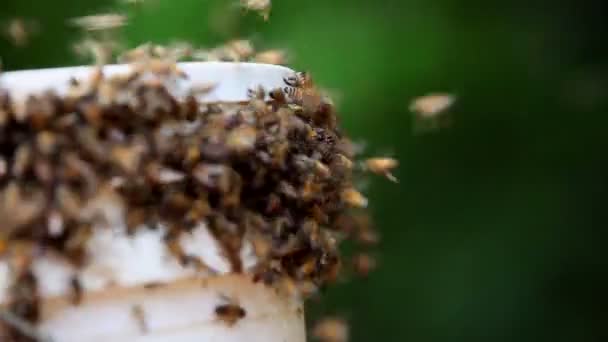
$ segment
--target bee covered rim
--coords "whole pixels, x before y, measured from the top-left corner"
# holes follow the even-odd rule
[[[199,95],[198,101],[209,102],[242,102],[248,100],[247,93],[248,89],[261,86],[268,90],[284,86],[283,79],[293,74],[293,70],[283,66],[257,63],[235,62],[183,62],[177,64],[177,68],[186,76],[182,78],[172,77],[171,84],[167,84],[178,96],[196,87],[208,87],[213,86],[209,91]],[[16,98],[39,94],[49,90],[61,95],[67,94],[71,80],[85,81],[94,70],[95,66],[75,66],[73,67],[66,67],[24,70],[7,72],[0,74],[0,88],[8,89],[12,97]],[[103,65],[103,75],[107,77],[127,73],[131,70],[131,66],[126,64]]]

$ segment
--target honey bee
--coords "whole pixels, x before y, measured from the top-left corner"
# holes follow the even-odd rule
[[[286,94],[281,88],[276,88],[272,90],[271,90],[269,94],[270,98],[274,100],[275,107],[277,107],[283,105],[287,103],[287,99]]]
[[[256,141],[257,135],[255,128],[248,126],[244,126],[237,128],[233,129],[228,135],[226,141],[226,146],[232,150],[241,153],[253,150]]]
[[[253,61],[260,63],[279,65],[285,65],[288,63],[287,54],[284,50],[267,50],[256,54]]]
[[[306,72],[297,72],[290,76],[283,78],[284,83],[291,87],[298,88],[312,88],[314,84],[310,73]]]
[[[293,75],[283,78],[284,83],[288,86],[283,88],[284,92],[294,104],[301,106],[305,112],[315,112],[322,107],[325,103],[329,104],[330,102],[314,85],[312,78],[308,72],[298,72]]]
[[[246,310],[234,301],[229,298],[225,296],[221,296],[223,301],[227,302],[216,306],[214,311],[217,319],[222,321],[229,326],[232,326],[242,319],[246,316]]]
[[[391,158],[370,158],[364,161],[364,165],[366,169],[376,174],[382,175],[391,181],[397,182],[396,176],[392,175],[391,171],[398,166],[398,160]]]
[[[102,31],[116,29],[125,26],[127,23],[127,17],[120,14],[108,13],[106,14],[99,14],[74,18],[70,20],[71,24],[79,27],[87,31]]]
[[[71,300],[73,305],[77,305],[81,303],[83,295],[83,290],[82,285],[78,277],[77,276],[73,276],[70,281],[70,285],[72,290],[72,295]]]
[[[22,18],[14,18],[8,22],[5,26],[4,31],[5,36],[17,47],[24,47],[29,43],[30,39],[33,34],[37,33],[37,29],[38,25],[36,22],[28,21]]]
[[[377,264],[374,258],[368,254],[363,253],[359,253],[352,258],[352,263],[354,270],[359,276],[363,277],[367,277],[372,270],[375,269]]]
[[[52,342],[49,336],[44,336],[33,324],[8,309],[4,308],[0,308],[0,322],[3,322],[23,335],[34,341],[47,342]],[[4,333],[2,325],[0,325],[0,338],[3,342]]]
[[[347,204],[353,207],[360,208],[365,208],[368,204],[368,200],[360,192],[353,188],[347,188],[342,191],[341,196],[342,200]]]
[[[356,235],[357,240],[360,244],[369,246],[370,245],[376,245],[380,242],[380,238],[377,232],[373,229],[369,227],[365,227],[367,228],[360,228],[357,233],[357,237]]]
[[[247,90],[247,94],[250,99],[253,100],[257,99],[258,100],[264,100],[266,96],[266,92],[263,86],[259,85],[258,86],[254,88],[250,88]]]
[[[135,304],[134,306],[133,304],[131,311],[131,315],[138,325],[141,333],[143,334],[147,334],[149,329],[148,326],[143,308],[140,304]]]
[[[2,179],[7,173],[7,164],[6,160],[2,157],[0,155],[0,179]]]
[[[192,57],[197,60],[216,61],[232,61],[236,62],[245,61],[252,57],[255,52],[253,45],[249,40],[241,39],[234,39],[218,47],[208,50],[203,49],[194,51],[192,53]]]
[[[104,40],[104,41],[89,39],[85,39],[81,41],[74,44],[73,49],[77,55],[85,58],[92,57],[96,65],[104,65],[111,62],[113,52],[117,50],[119,47],[117,42],[109,40]]]
[[[271,9],[271,0],[241,0],[241,5],[244,9],[249,10],[256,11],[263,17],[266,22],[269,17]]]
[[[437,116],[442,113],[450,107],[455,101],[455,97],[449,94],[445,93],[432,93],[415,99],[410,103],[409,109],[420,117],[429,119]]]
[[[312,336],[323,342],[344,342],[348,341],[349,335],[349,329],[348,325],[344,319],[338,318],[329,318],[325,318],[318,322],[314,327],[312,332]]]

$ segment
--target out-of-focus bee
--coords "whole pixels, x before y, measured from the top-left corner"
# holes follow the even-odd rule
[[[215,314],[218,320],[220,320],[227,324],[228,326],[232,326],[242,319],[246,316],[246,310],[233,300],[225,296],[221,296],[223,301],[227,302],[226,303],[215,306]]]
[[[352,265],[354,270],[359,276],[363,277],[367,277],[371,271],[375,269],[377,264],[374,258],[368,254],[363,253],[359,253],[353,257],[352,261]]]
[[[111,13],[105,14],[99,14],[74,18],[70,20],[71,24],[79,27],[87,31],[100,31],[116,29],[125,26],[127,23],[127,17],[123,15],[119,14]]]
[[[141,333],[146,334],[148,333],[148,326],[146,318],[145,313],[142,306],[140,304],[136,304],[132,306],[131,313],[133,318],[136,322],[137,323]]]
[[[376,174],[382,175],[391,181],[397,182],[396,176],[392,175],[391,170],[395,169],[398,165],[398,160],[391,158],[370,158],[364,161],[364,165],[366,169]]]
[[[253,100],[256,99],[260,100],[264,100],[266,95],[266,92],[263,86],[259,85],[257,87],[253,88],[249,88],[247,92],[249,98]]]
[[[26,20],[22,18],[14,18],[9,21],[4,27],[4,34],[14,45],[18,47],[22,47],[26,46],[29,42],[32,35],[38,32],[38,26],[37,22],[31,21]]]
[[[342,191],[341,196],[342,200],[349,205],[353,207],[359,208],[363,208],[367,207],[368,201],[360,192],[353,188],[347,188]]]
[[[227,137],[226,142],[226,146],[230,149],[236,152],[241,153],[253,150],[254,149],[257,136],[257,131],[251,126],[243,126],[231,130]]]
[[[455,101],[455,97],[449,94],[445,93],[432,93],[425,96],[419,97],[413,100],[409,106],[409,110],[413,112],[421,118],[426,118],[428,119],[433,118],[439,115],[449,108]]]
[[[264,19],[264,20],[268,20],[270,14],[271,8],[271,0],[241,0],[241,5],[244,9],[258,12]]]
[[[79,56],[86,57],[92,57],[96,65],[104,65],[111,62],[113,52],[119,49],[119,45],[116,41],[106,40],[103,41],[99,40],[89,39],[85,39],[81,41],[74,44],[73,47],[74,52]]]
[[[5,341],[2,339],[5,335],[3,324],[9,326],[28,338],[34,341],[49,342],[53,341],[48,336],[44,336],[33,324],[11,311],[5,308],[0,308],[0,324],[0,334],[0,340]]]
[[[7,173],[7,164],[6,160],[2,157],[0,155],[0,179],[2,179]]]
[[[349,328],[347,323],[344,319],[338,318],[324,318],[315,325],[312,332],[313,337],[323,342],[344,342],[348,341],[349,335]]]
[[[239,62],[249,60],[254,55],[255,51],[253,45],[249,40],[241,39],[237,39],[228,42],[218,47],[211,49],[199,49],[191,52],[191,57],[196,60],[211,61],[224,61]]]
[[[284,65],[288,63],[288,58],[286,52],[282,50],[268,50],[256,54],[253,61],[260,63],[279,65]]]

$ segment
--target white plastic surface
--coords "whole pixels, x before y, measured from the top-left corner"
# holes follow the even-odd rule
[[[261,284],[254,284],[247,277],[233,275],[210,278],[205,280],[193,279],[158,288],[121,289],[109,290],[97,295],[85,296],[80,305],[74,305],[63,300],[49,300],[43,303],[43,320],[39,327],[42,334],[51,337],[54,342],[100,342],[104,341],[123,342],[131,341],[144,342],[198,342],[202,341],[233,342],[241,341],[256,342],[305,342],[304,317],[302,303],[295,298],[279,294],[274,289]],[[218,317],[215,310],[218,305],[226,304],[228,298],[245,310],[245,316],[231,324]]]

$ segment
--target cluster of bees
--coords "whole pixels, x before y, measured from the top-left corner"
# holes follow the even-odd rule
[[[184,264],[215,272],[195,256],[185,254],[177,241],[203,221],[221,246],[233,273],[245,272],[239,254],[244,241],[251,241],[259,262],[252,272],[254,280],[304,298],[311,296],[340,276],[343,262],[338,251],[339,243],[346,238],[355,238],[364,246],[376,245],[378,238],[368,221],[365,211],[367,200],[353,185],[353,176],[360,171],[369,171],[396,180],[390,171],[398,165],[394,159],[375,158],[357,163],[353,144],[340,129],[333,105],[316,88],[309,73],[298,73],[285,79],[285,86],[267,91],[261,88],[251,89],[247,103],[198,103],[193,94],[177,99],[164,84],[167,80],[186,77],[171,58],[160,58],[157,50],[144,48],[124,54],[133,67],[130,73],[105,78],[100,68],[95,69],[87,81],[73,81],[67,95],[61,97],[50,92],[30,97],[21,105],[11,100],[10,88],[0,90],[0,218],[3,224],[0,234],[0,256],[8,260],[18,276],[9,306],[12,312],[25,321],[34,322],[38,319],[38,301],[35,281],[30,270],[32,260],[44,250],[52,250],[79,268],[87,263],[85,246],[94,229],[109,220],[107,206],[121,206],[129,232],[166,227],[166,247]],[[216,307],[216,315],[233,324],[247,314],[236,305],[224,304]],[[361,275],[368,273],[375,262],[366,255],[359,255],[352,263]],[[81,290],[77,281],[72,284],[77,298]],[[22,340],[29,340],[24,331],[16,331]]]

